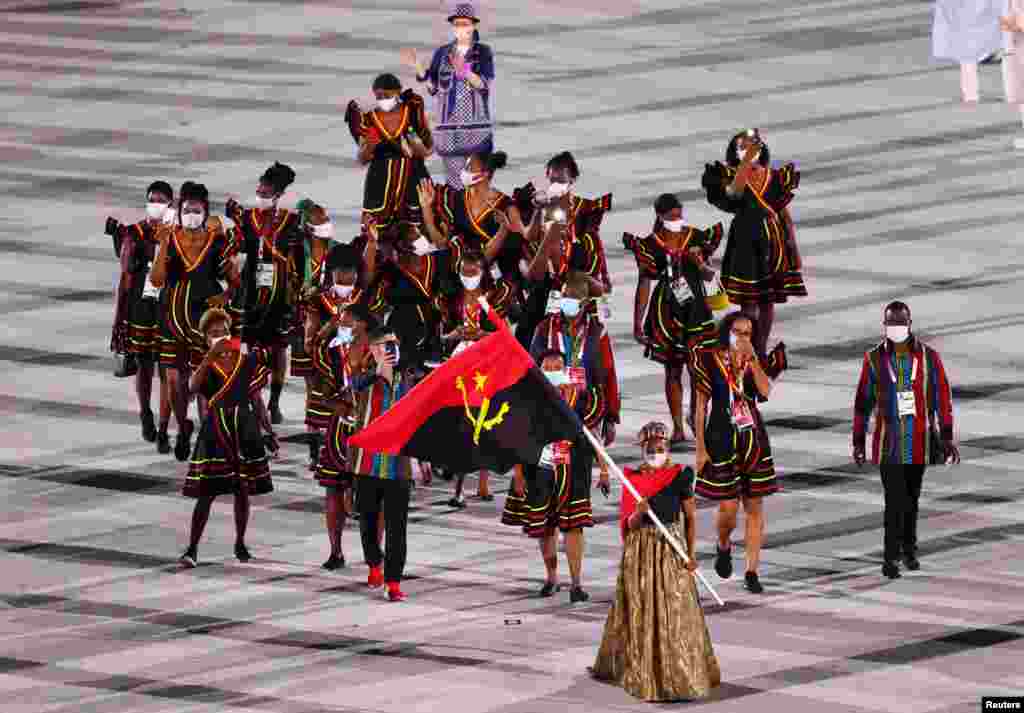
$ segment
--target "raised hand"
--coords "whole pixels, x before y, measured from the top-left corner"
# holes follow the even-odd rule
[[[419,64],[416,50],[412,48],[404,48],[400,50],[400,63],[405,66],[412,68],[417,69]]]
[[[434,201],[436,194],[433,182],[429,179],[422,179],[417,186],[417,193],[420,200],[421,209],[425,212],[432,211]]]

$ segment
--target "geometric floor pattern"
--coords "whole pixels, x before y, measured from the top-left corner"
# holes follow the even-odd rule
[[[108,346],[115,261],[102,227],[107,215],[135,221],[152,179],[204,181],[219,213],[227,197],[252,194],[258,175],[276,159],[296,168],[295,193],[329,205],[341,232],[355,233],[363,180],[342,115],[350,97],[366,103],[374,75],[398,68],[399,47],[431,48],[445,39],[439,3],[409,0],[326,2],[245,1],[53,2],[0,1],[0,185],[7,199],[0,220],[0,529],[0,708],[4,713],[397,712],[536,713],[650,710],[648,706],[589,677],[618,572],[617,485],[607,501],[595,491],[596,527],[586,533],[585,605],[534,597],[544,571],[532,542],[498,523],[503,497],[454,512],[443,480],[415,490],[409,537],[408,602],[394,606],[366,592],[356,529],[343,535],[349,568],[327,574],[320,490],[305,469],[299,382],[289,383],[283,401],[287,441],[274,468],[275,492],[255,503],[248,541],[255,559],[243,566],[232,557],[231,505],[215,503],[197,570],[179,569],[192,503],[179,495],[184,468],[140,440],[133,385],[113,378]],[[653,198],[668,190],[682,197],[688,222],[704,226],[728,218],[703,201],[699,181],[704,163],[720,159],[732,131],[757,125],[779,160],[796,160],[803,174],[793,209],[811,297],[779,307],[775,334],[788,344],[791,364],[764,409],[785,491],[767,501],[768,531],[759,597],[713,575],[714,507],[699,503],[700,564],[727,604],[704,603],[724,683],[700,710],[968,713],[979,710],[982,696],[1024,694],[1024,577],[1018,567],[1024,539],[1024,357],[1020,241],[1024,172],[1011,140],[1021,133],[1018,115],[1002,101],[1000,67],[981,67],[982,103],[960,106],[957,68],[930,61],[931,3],[870,0],[625,2],[527,0],[521,3],[484,3],[482,34],[497,55],[498,146],[511,156],[497,183],[506,190],[542,173],[547,157],[569,148],[582,166],[581,195],[615,194],[602,230],[614,283],[611,324],[624,399],[621,432],[611,453],[621,465],[636,461],[635,431],[650,418],[666,418],[662,375],[630,338],[635,267],[622,249],[621,234],[650,229]],[[862,352],[878,339],[881,307],[894,298],[913,306],[916,331],[941,352],[952,382],[963,464],[927,471],[921,505],[921,570],[892,582],[881,577],[881,487],[877,471],[850,464],[852,400]]]

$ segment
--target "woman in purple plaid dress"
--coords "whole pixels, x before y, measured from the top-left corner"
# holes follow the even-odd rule
[[[427,84],[428,93],[434,97],[438,123],[434,129],[435,151],[444,159],[447,175],[446,184],[456,191],[463,188],[460,173],[469,157],[476,153],[492,153],[494,123],[493,100],[494,65],[493,54],[489,46],[481,43],[476,27],[480,22],[474,6],[471,2],[455,2],[447,20],[453,25],[454,41],[435,50],[429,67],[422,65],[414,50],[402,50],[402,63],[415,68],[418,82]]]

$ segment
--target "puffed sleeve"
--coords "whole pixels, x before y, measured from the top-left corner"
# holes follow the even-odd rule
[[[736,172],[720,162],[712,164],[706,164],[704,173],[701,180],[701,184],[705,191],[709,203],[726,212],[737,213],[743,203],[743,196],[733,197],[728,195],[725,189]]]
[[[624,247],[627,251],[632,252],[635,258],[640,277],[650,279],[657,279],[659,273],[657,259],[648,242],[629,233],[623,233],[623,243]]]
[[[351,100],[348,104],[344,118],[346,124],[354,141],[358,144],[363,134],[364,129],[366,125],[366,118],[355,100]]]
[[[724,225],[720,222],[700,232],[700,237],[699,244],[705,259],[709,258],[716,252],[720,245],[724,234]]]
[[[794,197],[794,192],[799,185],[800,179],[800,173],[792,162],[773,170],[773,179],[767,193],[766,200],[774,210],[780,211],[789,205]]]

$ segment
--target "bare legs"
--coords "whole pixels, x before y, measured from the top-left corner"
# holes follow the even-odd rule
[[[978,63],[960,63],[961,79],[961,85],[962,101],[966,103],[977,103],[979,100]]]
[[[339,560],[342,564],[344,560],[342,549],[342,534],[347,516],[345,504],[345,492],[338,488],[330,488],[325,495],[325,522],[331,550],[329,560]]]
[[[572,584],[570,602],[586,602],[589,597],[582,589],[581,583],[584,542],[582,527],[564,533],[565,546]],[[544,562],[546,573],[545,583],[541,591],[541,597],[551,596],[559,588],[558,577],[557,542],[557,530],[553,529],[547,533],[538,541],[540,552]]]
[[[202,496],[197,498],[193,513],[188,548],[185,557],[190,558],[193,566],[196,560],[198,545],[201,540],[211,512],[213,502],[216,496]],[[236,533],[235,551],[238,558],[243,561],[248,561],[248,552],[245,546],[245,537],[251,509],[249,494],[242,488],[234,497],[234,517]]]
[[[764,520],[763,499],[759,497],[742,497],[743,508],[746,515],[744,548],[746,555],[746,572],[756,573],[759,566],[761,549],[763,542],[765,524]],[[717,519],[718,543],[720,550],[726,551],[731,548],[731,534],[736,529],[739,500],[729,500],[720,502]]]

